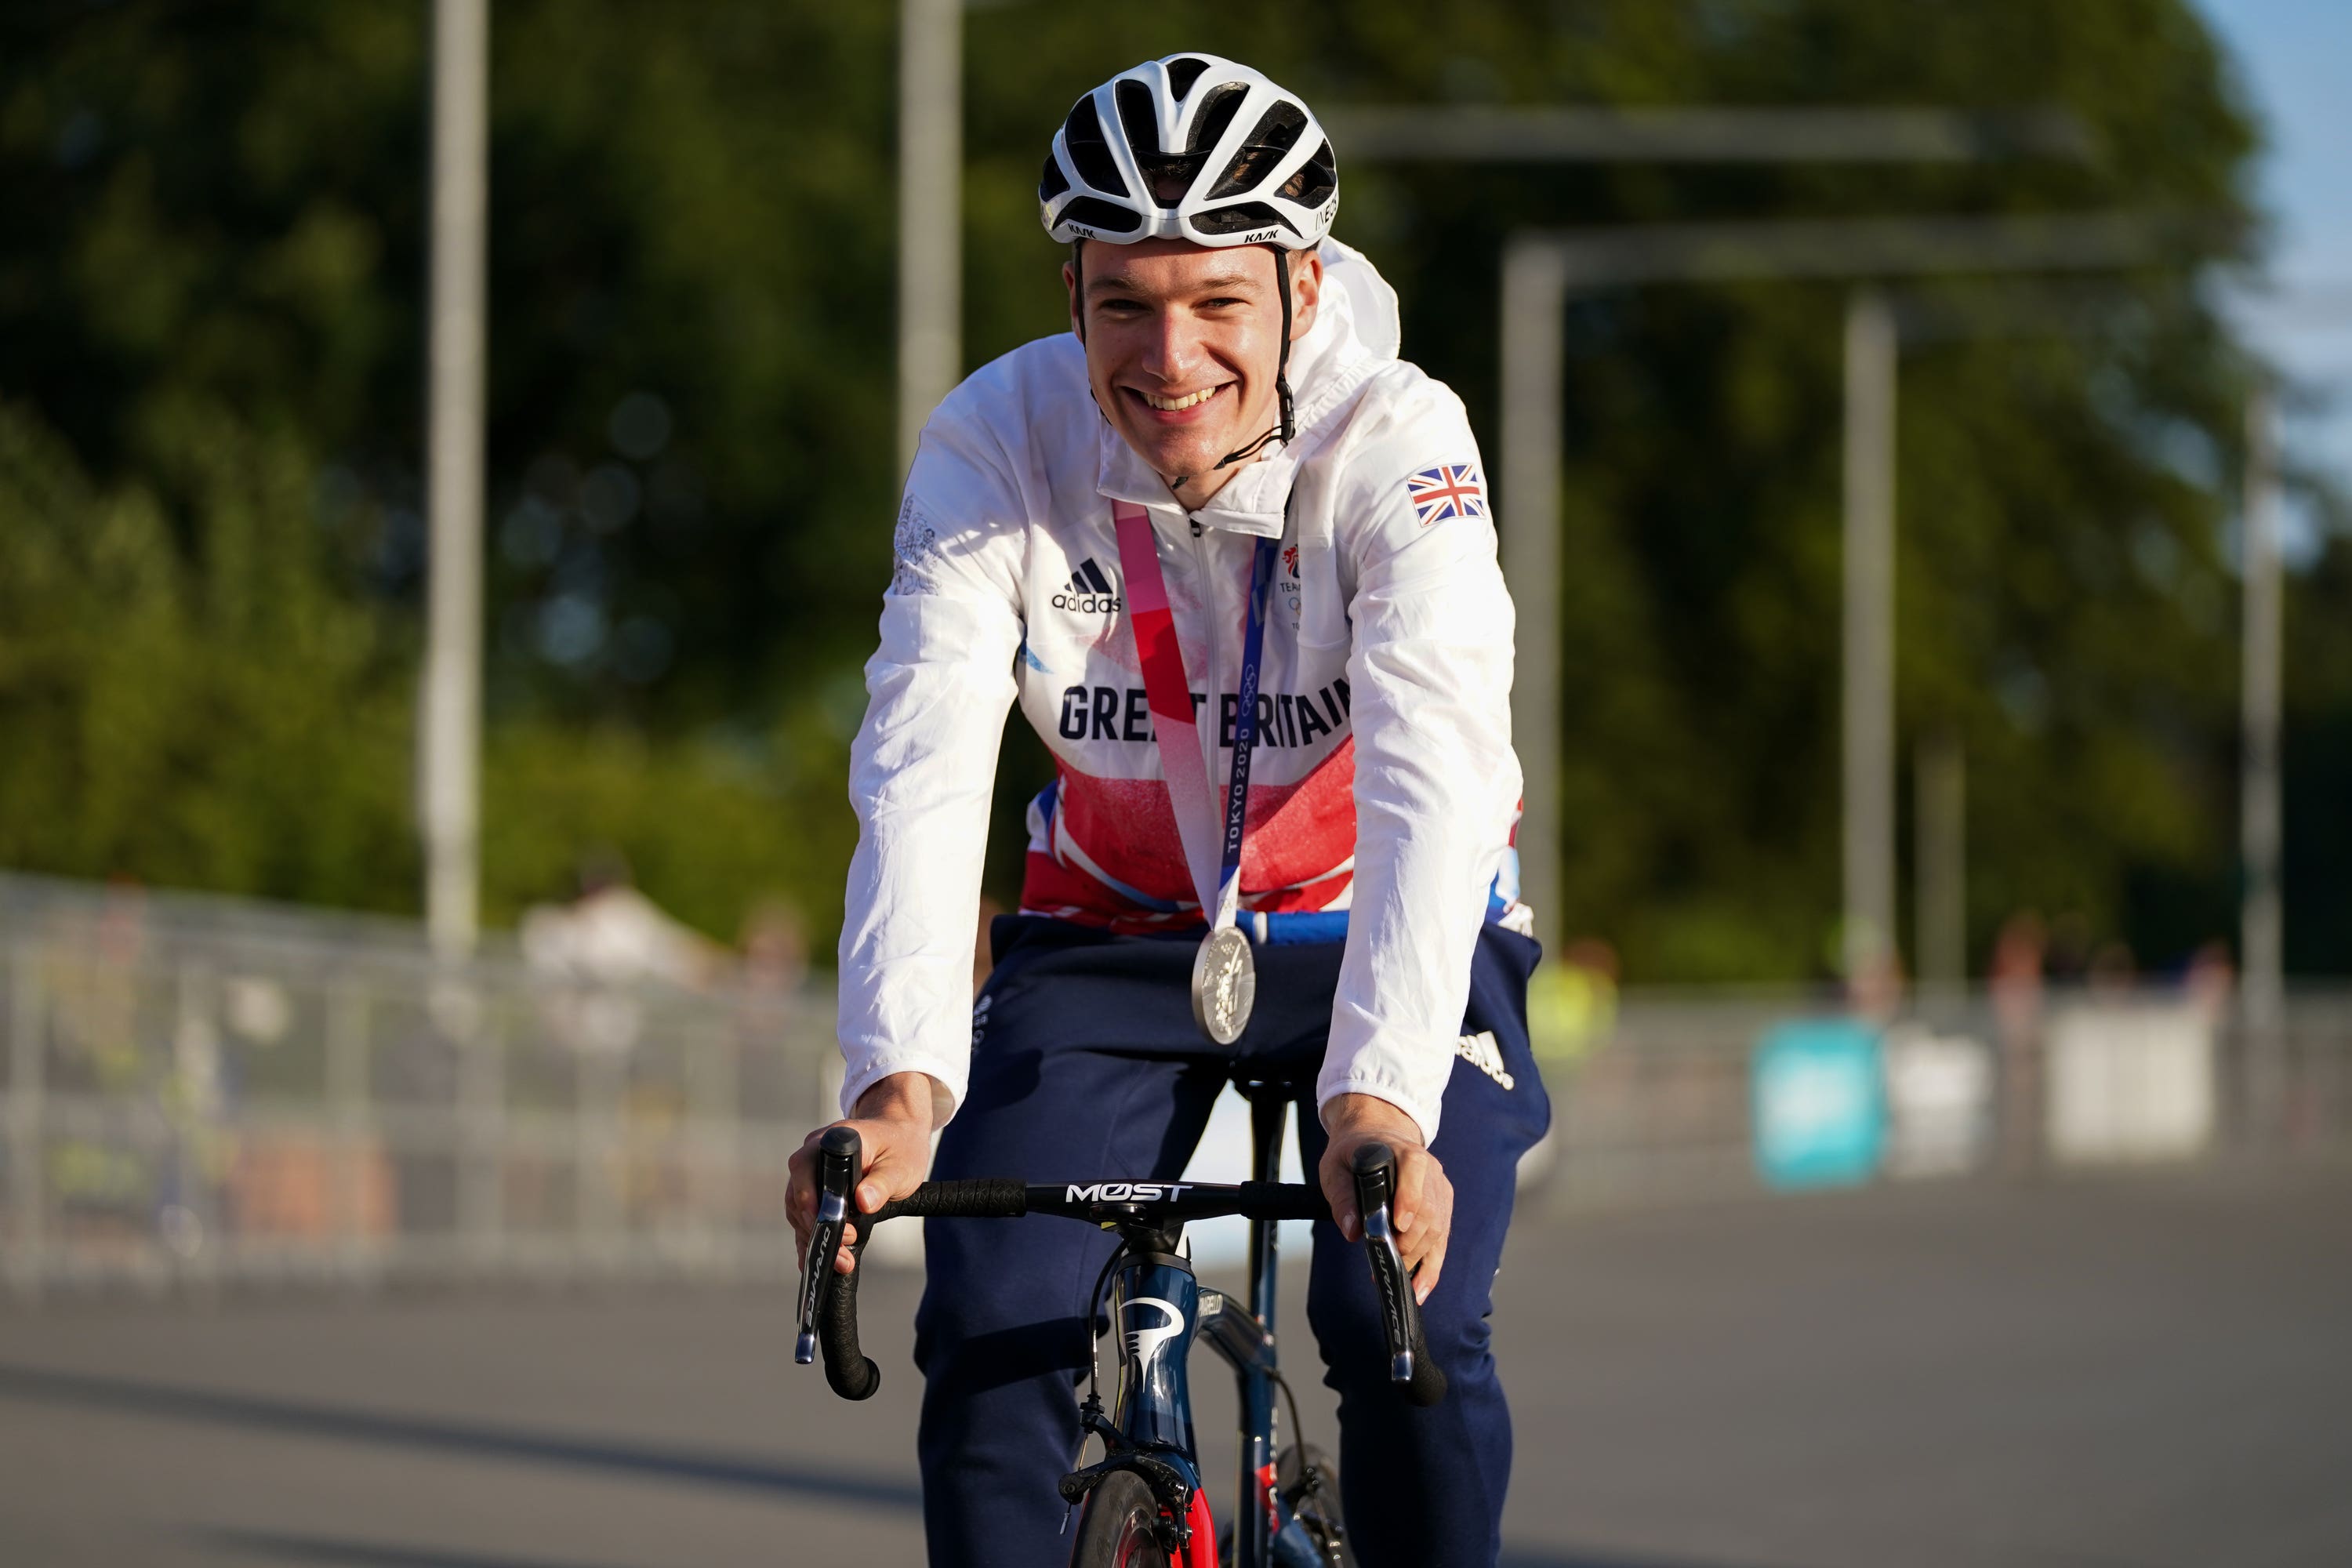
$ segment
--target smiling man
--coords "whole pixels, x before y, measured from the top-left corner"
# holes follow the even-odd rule
[[[939,1176],[1177,1178],[1223,1084],[1235,1076],[1301,1085],[1300,1140],[1339,1222],[1317,1226],[1307,1310],[1340,1405],[1342,1497],[1355,1560],[1370,1568],[1493,1563],[1511,1441],[1486,1324],[1518,1158],[1549,1124],[1524,1026],[1526,975],[1536,958],[1509,850],[1520,779],[1507,737],[1512,626],[1476,448],[1458,399],[1400,357],[1396,299],[1362,255],[1327,237],[1339,198],[1333,151],[1307,106],[1253,69],[1204,55],[1142,64],[1080,99],[1055,139],[1039,188],[1045,227],[1063,245],[1072,332],[1031,343],[975,373],[934,414],[908,480],[850,790],[861,821],[840,949],[843,1108],[867,1153],[856,1205],[867,1213],[923,1180],[937,1130]],[[1046,1563],[1067,1552],[1055,1482],[1077,1452],[1088,1289],[1113,1241],[1069,1226],[931,1220],[916,1357],[927,1378],[920,1448],[932,1563]],[[1375,1139],[1399,1151],[1398,1227],[1449,1397],[1414,1410],[1392,1390],[1348,1172],[1354,1149]],[[1015,700],[1055,754],[1057,778],[1033,804],[1023,907],[993,928],[994,970],[974,1006],[967,956],[1003,712]],[[804,1241],[814,1207],[808,1149],[794,1158],[790,1213]]]

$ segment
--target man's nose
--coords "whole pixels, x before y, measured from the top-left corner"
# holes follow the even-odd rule
[[[1159,314],[1145,349],[1141,368],[1148,374],[1171,385],[1181,385],[1202,358],[1196,326],[1179,312],[1167,311]]]

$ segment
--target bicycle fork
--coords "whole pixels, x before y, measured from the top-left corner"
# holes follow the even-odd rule
[[[1277,1488],[1276,1449],[1277,1347],[1272,1329],[1277,1306],[1278,1221],[1253,1220],[1250,1226],[1249,1305],[1245,1310],[1216,1291],[1202,1292],[1199,1312],[1200,1332],[1234,1371],[1239,1411],[1239,1471],[1231,1561],[1223,1568],[1327,1568],[1326,1559]],[[1293,1098],[1277,1086],[1248,1085],[1243,1090],[1252,1107],[1253,1180],[1278,1181],[1281,1147]],[[1305,1435],[1294,1432],[1292,1441],[1301,1446],[1301,1465]]]
[[[1091,1401],[1085,1414],[1087,1429],[1105,1442],[1105,1458],[1063,1479],[1062,1495],[1076,1504],[1113,1470],[1132,1470],[1150,1485],[1169,1524],[1162,1544],[1188,1568],[1206,1568],[1220,1562],[1197,1460],[1190,1402],[1188,1354],[1200,1337],[1234,1369],[1241,1403],[1241,1480],[1231,1555],[1221,1568],[1328,1568],[1325,1560],[1276,1488],[1273,1445],[1276,1368],[1274,1344],[1258,1317],[1216,1291],[1202,1289],[1185,1259],[1167,1253],[1139,1252],[1114,1267],[1108,1312],[1120,1365],[1114,1410],[1108,1419]],[[1271,1254],[1271,1221],[1263,1246]]]
[[[1112,1471],[1131,1470],[1149,1484],[1164,1517],[1162,1545],[1190,1568],[1209,1568],[1216,1563],[1215,1547],[1197,1465],[1189,1390],[1189,1353],[1202,1320],[1202,1293],[1185,1258],[1157,1247],[1137,1247],[1129,1237],[1130,1253],[1114,1265],[1108,1311],[1119,1361],[1113,1415],[1107,1420],[1091,1394],[1081,1414],[1087,1431],[1105,1443],[1105,1458],[1063,1478],[1059,1490],[1076,1505]]]

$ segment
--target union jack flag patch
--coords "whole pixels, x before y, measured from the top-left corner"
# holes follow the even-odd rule
[[[1444,465],[1410,475],[1404,482],[1419,521],[1424,525],[1452,518],[1485,518],[1487,514],[1482,489],[1482,479],[1475,465]]]

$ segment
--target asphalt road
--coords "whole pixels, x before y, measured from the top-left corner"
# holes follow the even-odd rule
[[[1518,1430],[1506,1568],[2336,1568],[2352,1561],[2352,1176],[2223,1177],[2208,1174],[2012,1190],[1916,1190],[1522,1223],[1499,1286],[1498,1339]],[[850,1408],[791,1363],[782,1294],[692,1291],[230,1303],[211,1310],[81,1306],[0,1318],[0,1564],[215,1568],[641,1568],[922,1560],[910,1447],[916,1381],[905,1360],[911,1280],[868,1287],[868,1342],[887,1373],[877,1400]],[[1203,1362],[1202,1421],[1215,1475],[1228,1474],[1230,1397]],[[1328,1405],[1310,1386],[1308,1426],[1328,1436]]]

